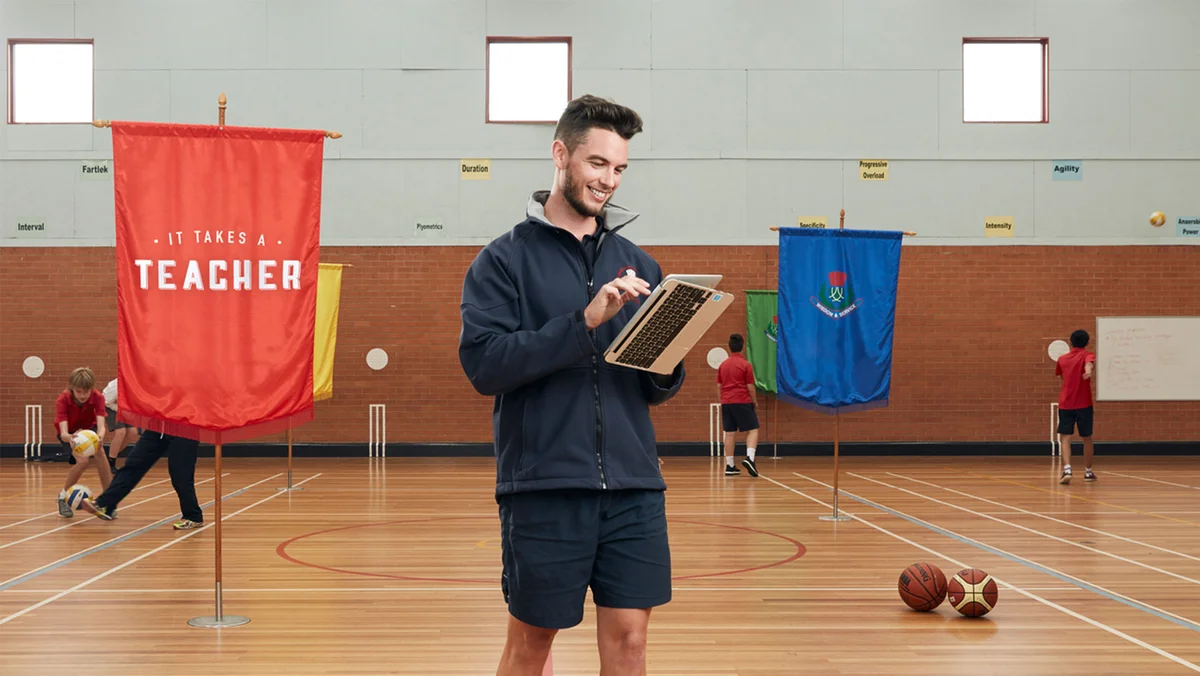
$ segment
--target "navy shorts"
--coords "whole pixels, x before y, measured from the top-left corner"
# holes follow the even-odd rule
[[[1094,407],[1088,407],[1081,409],[1059,409],[1059,422],[1057,430],[1060,435],[1073,435],[1077,425],[1079,436],[1084,438],[1091,437],[1093,433],[1094,415]]]
[[[749,403],[738,403],[734,404],[721,404],[722,422],[722,428],[724,432],[746,432],[759,429],[759,423],[754,404]]]
[[[600,491],[569,489],[498,495],[503,570],[501,588],[510,613],[524,623],[547,629],[567,629],[582,622],[587,589],[591,587],[594,603],[600,607],[645,609],[665,604],[671,600],[671,566],[665,509],[665,492],[656,490]]]

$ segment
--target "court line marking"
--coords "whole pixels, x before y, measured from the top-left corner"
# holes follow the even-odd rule
[[[42,532],[31,535],[23,539],[0,545],[0,550],[53,533],[91,521],[87,518],[75,519],[70,523]],[[135,503],[128,505],[123,509],[128,509],[175,493],[175,490],[171,490]],[[194,483],[197,486],[214,481],[214,478],[210,478]],[[227,476],[230,474],[223,474],[222,477]],[[85,513],[89,517],[92,515]]]
[[[395,592],[427,592],[431,593],[454,592],[481,592],[494,593],[498,588],[494,587],[357,587],[335,588],[224,588],[223,593],[362,593]],[[895,587],[726,587],[680,586],[671,588],[675,591],[803,592],[821,592],[844,593],[866,592],[875,593],[896,591]],[[202,589],[96,589],[80,590],[79,593],[109,594],[139,594],[214,593],[212,588]],[[1027,587],[1028,591],[1081,591],[1075,586],[1057,587]],[[9,594],[32,593],[55,593],[62,590],[38,589],[16,589],[5,592]]]
[[[1196,490],[1200,490],[1200,487],[1196,486],[1181,484],[1150,478],[1131,475],[1111,471],[1107,471],[1104,473],[1143,481]]]
[[[102,542],[70,555],[0,583],[0,592],[34,578],[114,545],[142,534],[165,524],[181,516],[181,513],[177,512],[172,515],[165,517],[146,526]],[[225,495],[222,499],[226,500],[236,496],[254,487],[284,474],[281,472],[277,474]],[[216,500],[212,500],[201,505],[201,509],[213,505]]]
[[[53,516],[57,516],[58,512],[54,511],[43,514],[18,522],[1,526],[0,525],[0,530],[9,528],[43,518]],[[134,491],[141,490],[163,483],[170,480],[168,476],[168,478],[135,488]]]
[[[961,474],[994,480],[1063,497],[1080,500],[1112,507],[1129,512],[1153,517],[1194,526],[1200,526],[1200,523],[1185,520],[1115,504],[1077,495],[1067,491],[1052,490],[982,474],[951,468],[947,468]]]
[[[330,517],[358,518],[387,517],[390,522],[391,517],[436,518],[483,518],[479,512],[470,512],[462,513],[439,511],[417,511],[379,510],[374,512],[354,513],[334,513],[320,512],[314,515],[324,518]],[[710,518],[730,516],[808,516],[819,515],[825,513],[817,510],[810,511],[758,512],[670,512],[668,518]],[[305,516],[309,513],[291,510],[278,512],[262,511],[255,514],[259,517]],[[500,521],[497,515],[496,522]]]
[[[971,514],[975,515],[1037,535],[1127,563],[1190,583],[1200,585],[1200,580],[1195,579],[1099,549],[1052,535],[1041,531],[978,512],[974,510],[937,499],[923,494],[857,474],[848,471],[847,475],[862,479]],[[1195,626],[1196,630],[1200,632],[1200,624],[1186,618],[1148,604],[1143,604],[1147,607],[1188,622]],[[1137,602],[1136,600],[1122,594],[1109,590],[1113,594]]]
[[[56,600],[85,587],[156,553],[205,531],[212,527],[215,523],[207,523],[199,529],[192,530],[128,561],[112,568],[72,587],[14,613],[0,620],[0,626],[51,603]],[[266,497],[228,515],[223,515],[219,521],[223,522],[256,506],[285,494],[287,492],[273,492]],[[322,475],[319,473],[293,484],[293,486],[299,486]]]
[[[1004,587],[1089,624],[1191,669],[1200,673],[1199,666],[1105,624],[1036,595],[994,576],[997,583]],[[855,520],[962,568],[971,568],[968,565],[895,533],[845,510],[839,511]],[[765,475],[759,475],[766,480],[832,510],[833,506]],[[917,520],[885,507],[873,505],[877,508],[909,521],[917,522]],[[855,498],[866,505],[871,503]],[[840,491],[849,496],[848,492]]]
[[[980,549],[1034,569],[1057,578],[1061,581],[1078,585],[1085,589],[1106,597],[1196,632],[1200,632],[1200,625],[1190,620],[1104,588],[1021,556],[957,533],[946,528],[888,507],[841,489],[841,493],[855,500],[881,510],[890,512],[894,515]],[[833,487],[793,471],[796,476],[831,489]]]
[[[949,488],[891,472],[886,473],[892,476],[926,485],[959,495],[996,505],[1007,507],[1020,513],[1038,517],[1077,528],[1083,530],[1174,555],[1196,561],[1200,561],[1200,557],[1195,556],[1129,538],[1056,518],[1043,513],[1034,512]],[[1089,512],[1090,515],[1104,512]],[[1117,515],[1124,512],[1116,512]]]

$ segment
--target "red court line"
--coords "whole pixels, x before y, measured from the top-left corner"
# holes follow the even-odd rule
[[[353,529],[411,523],[424,523],[457,520],[493,518],[491,517],[465,517],[435,517],[424,519],[411,519],[374,523],[356,524],[310,532],[296,536],[279,544],[276,551],[281,558],[295,564],[335,573],[399,580],[483,584],[493,584],[498,580],[492,579],[487,580],[454,578],[437,578],[366,572],[326,566],[298,559],[287,552],[287,547],[300,540],[325,534]],[[803,556],[807,552],[805,546],[797,540],[777,533],[745,527],[697,521],[668,519],[668,522],[683,523],[743,531],[772,537],[785,541],[795,547],[795,551],[789,556],[770,563],[738,569],[673,577],[672,580],[686,580],[742,574],[784,565],[792,562]]]

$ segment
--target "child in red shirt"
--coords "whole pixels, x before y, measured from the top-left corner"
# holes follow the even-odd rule
[[[725,475],[732,476],[740,474],[740,470],[735,466],[733,456],[736,443],[736,431],[746,432],[747,458],[742,462],[751,476],[758,477],[754,458],[759,426],[756,410],[755,382],[752,365],[741,355],[745,339],[737,333],[730,335],[728,343],[731,355],[718,368],[717,378],[722,416],[722,428],[724,432]]]
[[[74,514],[66,499],[71,487],[77,483],[92,461],[93,457],[74,458],[72,439],[77,432],[87,429],[95,431],[102,442],[106,432],[106,408],[103,394],[94,389],[95,380],[92,370],[84,366],[71,372],[68,382],[69,387],[60,394],[56,401],[55,428],[66,450],[71,467],[57,500],[59,516],[70,519]],[[112,477],[110,465],[104,458],[103,443],[95,452],[100,459],[96,464],[103,488],[107,489]]]
[[[1059,422],[1057,431],[1062,437],[1062,452],[1064,463],[1060,484],[1069,484],[1072,478],[1071,459],[1071,442],[1076,429],[1084,447],[1085,481],[1090,482],[1097,481],[1092,466],[1094,449],[1092,436],[1094,418],[1092,385],[1095,381],[1095,354],[1085,349],[1091,339],[1085,330],[1077,330],[1070,335],[1072,349],[1057,360],[1056,373],[1062,380],[1059,401]]]

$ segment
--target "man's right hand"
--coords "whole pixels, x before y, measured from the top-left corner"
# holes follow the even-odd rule
[[[616,279],[600,287],[595,296],[584,310],[585,321],[588,329],[592,330],[613,317],[623,306],[627,302],[641,295],[650,295],[650,287],[648,282],[635,276],[624,276]]]

